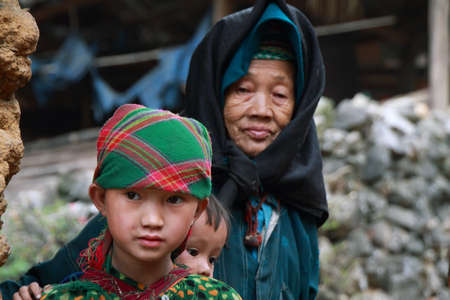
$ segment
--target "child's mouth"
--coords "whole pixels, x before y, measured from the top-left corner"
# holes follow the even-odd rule
[[[163,239],[158,236],[146,236],[138,238],[140,244],[145,247],[153,248],[158,247],[162,244],[163,240]]]

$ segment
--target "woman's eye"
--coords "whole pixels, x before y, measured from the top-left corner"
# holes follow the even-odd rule
[[[283,99],[288,97],[284,94],[280,93],[274,93],[274,96],[278,98],[283,98]]]
[[[129,191],[125,194],[127,194],[128,199],[133,200],[138,200],[140,199],[140,195],[138,193],[130,191]]]
[[[250,92],[250,89],[248,87],[242,86],[238,86],[236,90],[237,92],[237,93],[241,94],[245,94]]]
[[[168,198],[167,201],[172,204],[179,204],[183,202],[183,198],[179,196],[172,196]]]
[[[212,264],[214,264],[216,262],[217,258],[215,257],[210,257],[209,259],[209,263]]]
[[[193,248],[188,248],[187,251],[191,256],[196,256],[200,253],[199,252],[197,249]]]

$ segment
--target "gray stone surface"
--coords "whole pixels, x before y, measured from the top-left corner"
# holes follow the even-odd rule
[[[350,100],[346,100],[341,102],[337,108],[335,118],[334,127],[345,130],[357,129],[367,124],[370,120],[369,114],[366,109],[361,105],[356,104]]]
[[[388,148],[383,145],[375,145],[370,147],[368,151],[367,156],[366,163],[362,170],[361,178],[365,181],[370,182],[376,181],[384,175],[386,171],[389,167],[391,163],[391,154]]]
[[[414,211],[410,209],[408,209],[394,205],[391,205],[387,211],[386,216],[387,220],[410,231],[418,231],[422,230],[423,225],[420,219]]]
[[[405,96],[381,105],[361,95],[345,101],[336,108],[334,128],[325,128],[319,139],[323,146],[324,170],[329,202],[330,218],[321,230],[323,238],[320,247],[324,249],[321,268],[321,274],[324,299],[389,299],[396,300],[423,299],[434,300],[449,299],[449,290],[446,286],[449,263],[450,237],[450,111],[440,112],[429,111],[425,102],[427,93],[419,93],[411,97]]]

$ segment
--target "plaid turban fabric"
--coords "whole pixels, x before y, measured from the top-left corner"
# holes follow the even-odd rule
[[[253,56],[252,59],[269,60],[295,61],[295,57],[293,53],[289,48],[288,45],[285,45],[277,41],[266,41],[261,43],[257,51]]]
[[[210,196],[211,191],[211,158],[212,154],[209,134],[204,126],[199,122],[193,119],[185,118],[167,111],[150,109],[140,105],[132,104],[125,104],[118,108],[110,119],[105,123],[100,132],[97,144],[97,167],[94,174],[94,182],[103,188],[151,188],[173,192],[179,192],[192,195],[200,199]]]

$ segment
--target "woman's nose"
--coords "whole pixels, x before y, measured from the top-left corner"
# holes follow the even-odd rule
[[[270,105],[270,95],[266,95],[268,94],[264,92],[256,92],[254,96],[253,100],[251,103],[250,111],[252,116],[262,117],[264,118],[271,117],[272,115],[272,111]]]

